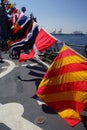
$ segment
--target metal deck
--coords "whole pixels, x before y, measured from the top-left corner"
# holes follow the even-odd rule
[[[79,124],[74,127],[70,127],[65,121],[50,108],[35,95],[35,93],[42,78],[47,69],[46,64],[45,62],[40,62],[40,60],[36,61],[38,60],[33,59],[23,63],[19,64],[17,60],[13,60],[9,59],[8,54],[3,54],[4,59],[4,63],[0,63],[0,130],[87,130],[87,111],[85,111],[86,113],[84,117],[83,115],[83,120]]]

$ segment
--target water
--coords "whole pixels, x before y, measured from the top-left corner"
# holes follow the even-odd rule
[[[53,35],[55,37],[60,41],[67,44],[69,46],[76,51],[82,55],[86,57],[87,57],[87,34],[82,35],[78,35],[68,34],[65,35],[61,34],[63,35],[57,34]],[[59,51],[61,48],[63,44],[59,43],[56,44],[50,48],[54,51]]]
[[[87,34],[83,35],[72,35],[74,34],[61,35],[56,34],[55,36],[54,34],[55,37],[63,42],[65,42],[69,44],[83,45],[87,45]]]

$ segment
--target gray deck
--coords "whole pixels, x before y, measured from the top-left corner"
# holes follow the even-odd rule
[[[35,130],[37,129],[33,126],[38,126],[38,130],[40,128],[44,130],[87,130],[87,112],[85,117],[84,115],[82,122],[81,122],[77,125],[75,127],[71,127],[59,116],[50,108],[45,104],[41,101],[39,99],[35,94],[35,93],[40,82],[43,76],[47,69],[44,65],[40,63],[33,59],[23,63],[19,64],[17,60],[13,60],[13,61],[15,64],[15,66],[13,70],[4,76],[0,78],[0,130]],[[3,63],[0,63],[0,75],[5,71],[8,69],[9,65],[8,61]],[[8,54],[3,54],[4,59],[5,59],[12,60],[10,59],[9,59]],[[32,124],[30,124],[31,128],[29,127],[29,123],[32,122]],[[16,118],[19,121],[19,122],[16,122]],[[20,124],[20,119],[21,121],[21,123]],[[24,126],[23,127],[23,128],[20,127]],[[18,124],[18,128],[17,126]]]

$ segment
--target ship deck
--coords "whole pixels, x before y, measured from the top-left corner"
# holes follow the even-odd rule
[[[39,84],[43,77],[49,66],[45,61],[35,59],[29,60],[25,62],[19,64],[17,60],[13,60],[8,57],[8,54],[3,54],[4,62],[2,63],[0,63],[0,130],[54,130],[52,129],[57,130],[87,130],[87,111],[84,111],[82,116],[83,118],[82,122],[81,122],[74,127],[70,127],[65,121],[43,102],[35,95],[37,94],[35,94]]]

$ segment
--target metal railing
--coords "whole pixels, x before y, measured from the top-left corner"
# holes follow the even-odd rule
[[[52,46],[48,49],[42,54],[40,56],[43,60],[48,62],[51,63],[52,63],[52,62],[56,56],[59,52],[63,45],[64,44],[65,44],[70,47],[78,53],[84,57],[87,58],[87,45],[81,45],[71,44],[60,42],[62,43],[56,43],[56,44]]]
[[[81,45],[71,44],[65,43],[67,45],[76,51],[83,56],[87,58],[87,45]],[[45,51],[56,53],[58,53],[61,48],[62,47],[64,43],[63,42],[59,43],[57,43]]]

